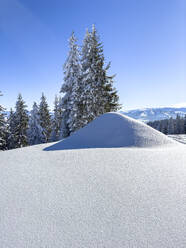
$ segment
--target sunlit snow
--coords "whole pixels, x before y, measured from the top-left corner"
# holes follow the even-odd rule
[[[18,248],[22,247],[33,248],[92,248],[139,247],[168,248],[173,247],[186,248],[186,151],[185,146],[176,142],[147,126],[121,115],[112,113],[101,116],[84,128],[65,140],[58,143],[39,145],[0,153],[0,248]]]

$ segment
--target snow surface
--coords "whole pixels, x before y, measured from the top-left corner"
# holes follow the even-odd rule
[[[149,147],[134,147],[110,148],[55,150],[55,143],[51,152],[45,149],[52,146],[49,144],[39,145],[0,153],[0,248],[18,248],[22,247],[31,248],[111,248],[115,247],[164,248],[177,247],[186,248],[186,152],[185,145],[174,142],[170,146],[168,137],[160,135],[157,139],[161,146],[152,146],[152,139]],[[138,131],[142,128],[130,119],[121,116],[125,127],[131,133],[133,128]],[[107,118],[116,119],[120,122],[117,115],[109,114],[101,117],[94,121],[93,125],[89,125],[90,131]],[[149,136],[152,129],[143,127],[144,139],[139,142],[132,142],[139,145]],[[116,135],[115,130],[110,130],[110,137]],[[150,136],[154,138],[160,134],[156,132]],[[135,131],[138,139],[142,133]],[[127,139],[130,145],[129,137],[136,138],[130,134]],[[122,129],[122,123],[117,125]],[[107,122],[104,130],[107,129]],[[74,138],[75,134],[69,140]],[[162,136],[162,142],[159,141]]]
[[[186,144],[186,134],[176,134],[172,135],[168,135],[168,137],[172,138],[172,139],[184,144]]]

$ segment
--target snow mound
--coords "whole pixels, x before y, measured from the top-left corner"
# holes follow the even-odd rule
[[[93,121],[83,128],[79,130],[67,138],[45,149],[46,151],[55,150],[71,149],[92,148],[103,148],[126,147],[150,147],[166,145],[175,144],[177,143],[175,142],[163,134],[157,131],[150,127],[145,124],[119,113],[110,112],[102,115]]]

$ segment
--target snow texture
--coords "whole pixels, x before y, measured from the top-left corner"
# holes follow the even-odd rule
[[[171,145],[175,143],[172,139],[170,139],[161,133],[144,124],[133,119],[118,113],[113,113],[104,114],[97,118],[86,126],[73,134],[69,137],[51,146],[46,148],[46,150],[56,150],[69,149],[92,148],[102,148],[125,147],[149,147],[165,145]]]
[[[172,139],[177,141],[178,142],[185,144],[186,144],[186,134],[177,134],[173,135],[168,135],[168,137],[172,138]]]
[[[125,117],[111,113],[98,118],[83,130],[91,131],[99,125],[106,125],[100,133],[100,140],[105,136],[105,130],[111,128],[110,137],[121,134],[124,138],[125,128],[129,132],[125,144],[136,144],[141,145],[149,137],[154,137],[147,143],[151,146],[143,148],[135,147],[84,149],[45,151],[49,144],[44,144],[2,152],[0,154],[0,248],[17,248],[21,247],[34,248],[96,248],[127,248],[131,247],[144,248],[168,248],[173,247],[186,248],[186,242],[186,154],[185,145],[175,143],[167,146],[169,139],[150,128]],[[116,144],[113,139],[109,146]],[[130,136],[134,142],[129,143]],[[76,132],[80,138],[81,132]],[[135,137],[141,141],[135,142]],[[74,139],[75,133],[69,140]],[[98,130],[95,134],[89,137],[99,134]],[[159,142],[165,145],[158,146]],[[154,141],[157,146],[152,146]],[[123,144],[119,139],[119,145]],[[112,121],[112,126],[108,120]]]

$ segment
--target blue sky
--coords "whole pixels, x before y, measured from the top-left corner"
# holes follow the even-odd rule
[[[14,107],[18,93],[21,92],[29,108],[32,106],[33,101],[39,101],[42,91],[46,96],[52,109],[55,94],[58,94],[63,80],[62,66],[68,53],[68,38],[73,30],[81,44],[86,28],[91,28],[93,22],[97,28],[104,46],[105,57],[107,62],[112,61],[110,74],[118,74],[115,78],[115,85],[118,91],[124,109],[129,109],[145,107],[168,106],[186,101],[186,0],[180,0],[67,0],[0,0],[0,44],[1,48],[0,63],[0,89],[4,94],[0,101],[6,108]]]

